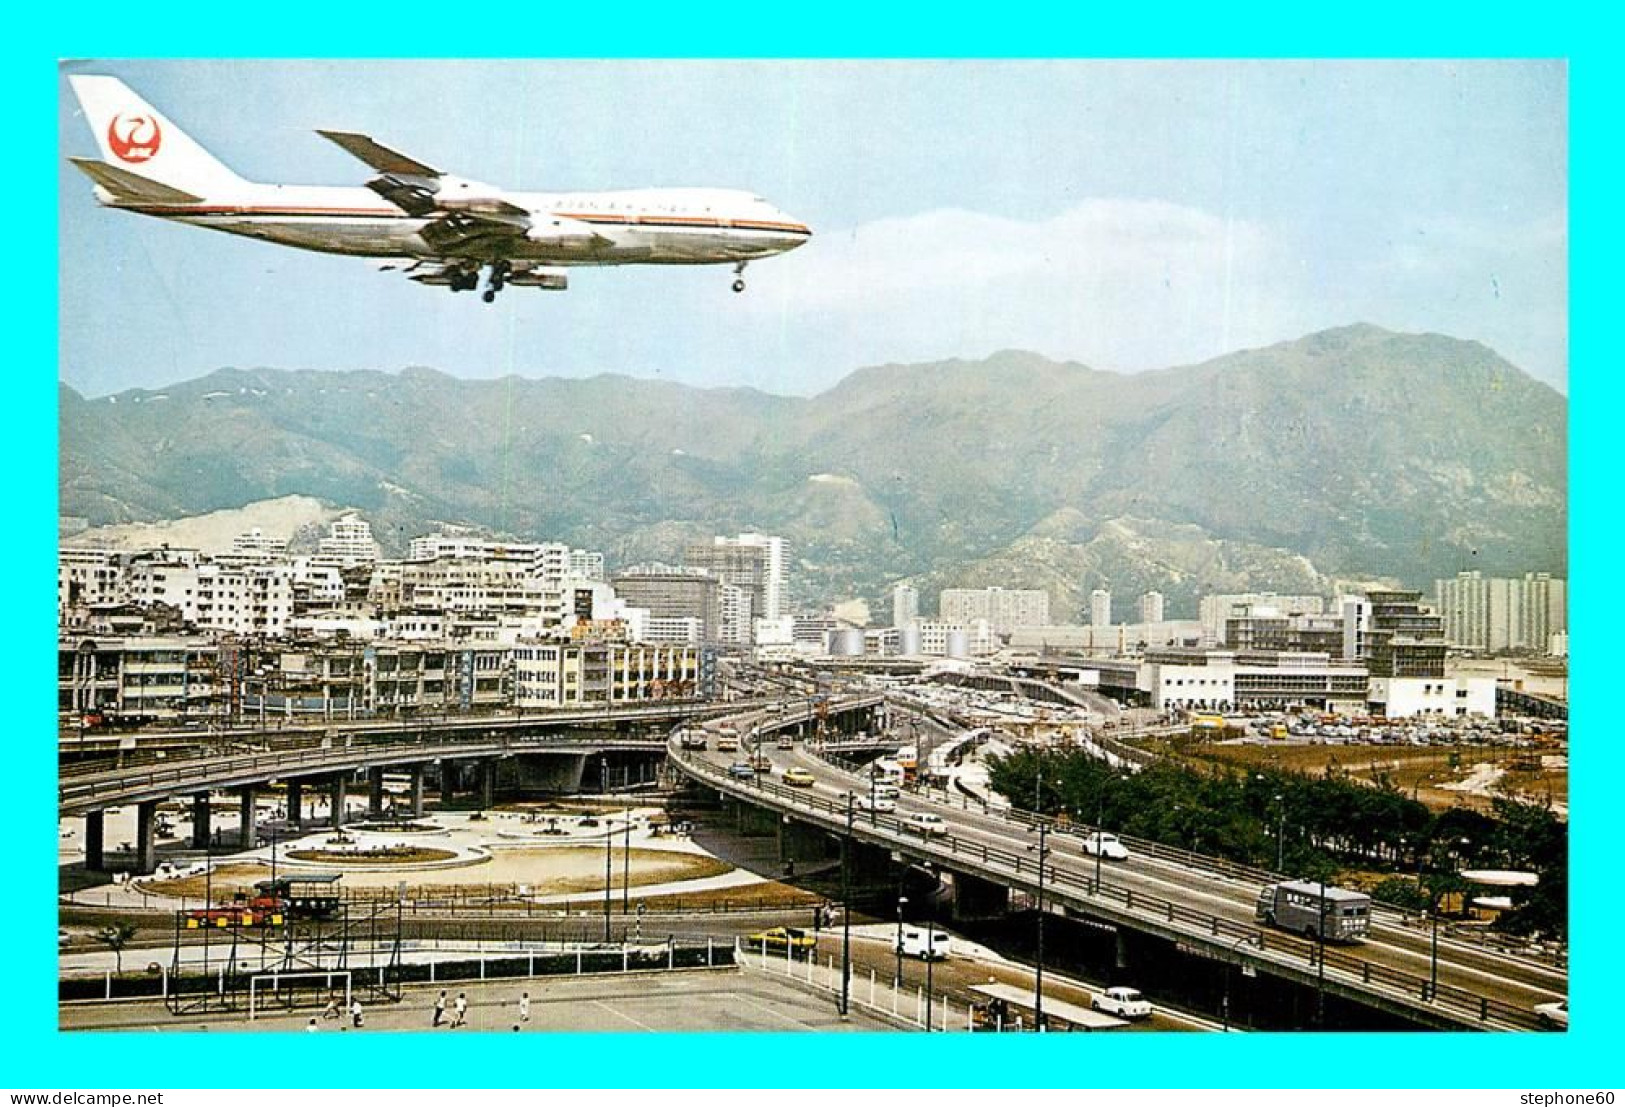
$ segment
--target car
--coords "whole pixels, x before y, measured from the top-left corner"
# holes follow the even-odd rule
[[[1568,1003],[1566,999],[1560,1001],[1538,1004],[1533,1008],[1543,1026],[1550,1029],[1567,1029],[1569,1025]]]
[[[1083,852],[1089,856],[1098,856],[1108,860],[1123,861],[1128,859],[1130,853],[1115,835],[1103,832],[1095,832],[1084,837],[1083,844]]]
[[[814,783],[814,778],[811,773],[801,767],[791,767],[784,771],[782,778],[784,784],[795,787],[812,787]]]
[[[784,750],[789,750],[794,748],[794,742],[793,738],[790,734],[786,733],[778,737],[776,742],[777,748]]]
[[[941,816],[927,812],[914,812],[905,817],[902,824],[904,829],[915,832],[927,837],[944,835],[948,832],[946,825]]]
[[[737,752],[739,748],[739,743],[737,737],[727,736],[722,736],[717,739],[716,747],[718,751],[725,752]]]
[[[859,810],[883,813],[890,813],[898,810],[895,798],[877,794],[872,797],[866,793],[856,793],[856,805]]]
[[[900,941],[894,942],[894,953],[901,956],[916,957],[922,960],[948,960],[951,950],[951,935],[945,931],[914,926],[903,926],[900,932]]]
[[[1147,1018],[1153,1013],[1153,1007],[1137,989],[1121,986],[1108,988],[1092,997],[1090,1005],[1092,1009],[1127,1019],[1138,1019]]]
[[[900,795],[900,790],[896,785],[885,783],[876,783],[872,789],[873,795],[878,799],[885,799],[896,800]]]
[[[816,948],[816,939],[799,928],[776,927],[748,935],[744,940],[747,947],[759,949],[765,952],[789,950],[796,954],[807,954]]]
[[[735,762],[729,766],[728,771],[729,776],[738,779],[754,779],[757,774],[755,768],[748,762]]]

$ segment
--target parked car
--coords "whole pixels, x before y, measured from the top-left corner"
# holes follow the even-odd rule
[[[738,779],[754,779],[756,775],[756,770],[749,762],[735,762],[729,766],[728,772],[729,776]]]
[[[1089,856],[1099,856],[1105,859],[1117,861],[1127,860],[1129,856],[1128,850],[1115,835],[1103,832],[1096,832],[1086,836],[1083,841],[1083,852]]]
[[[811,773],[801,767],[791,767],[784,771],[782,778],[784,784],[795,787],[812,787],[814,783],[814,778]]]
[[[1126,1019],[1138,1019],[1150,1017],[1154,1008],[1137,989],[1126,987],[1111,987],[1095,995],[1091,1000],[1091,1008]]]
[[[947,827],[941,816],[927,812],[914,812],[906,816],[903,821],[904,828],[927,837],[947,835]]]
[[[1565,1000],[1535,1005],[1534,1010],[1539,1018],[1542,1025],[1552,1029],[1567,1029],[1569,1025],[1568,1002]]]

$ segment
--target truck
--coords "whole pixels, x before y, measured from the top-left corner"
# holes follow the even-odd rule
[[[894,951],[904,956],[918,958],[922,960],[945,960],[949,957],[951,946],[951,935],[945,931],[905,925],[900,929],[900,939]]]
[[[681,731],[679,738],[680,748],[687,750],[706,750],[708,745],[706,733],[703,729],[695,729],[691,728]]]
[[[1335,942],[1358,942],[1369,932],[1372,900],[1369,895],[1311,881],[1288,881],[1265,886],[1260,892],[1255,910],[1255,921],[1303,935],[1307,939]]]

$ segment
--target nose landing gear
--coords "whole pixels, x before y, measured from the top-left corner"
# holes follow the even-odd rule
[[[742,261],[737,264],[734,270],[736,278],[732,283],[732,291],[736,293],[742,293],[746,287],[745,281],[741,278],[747,263]]]

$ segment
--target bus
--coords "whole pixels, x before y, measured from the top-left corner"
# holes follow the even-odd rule
[[[1255,921],[1297,933],[1311,939],[1339,942],[1357,942],[1364,938],[1369,931],[1372,900],[1369,895],[1314,882],[1290,881],[1266,886],[1260,892],[1255,911]]]

